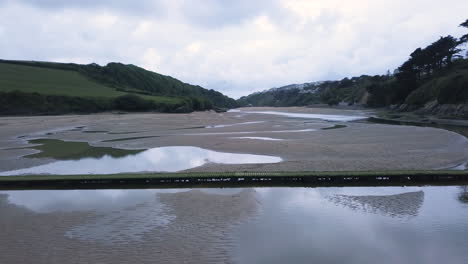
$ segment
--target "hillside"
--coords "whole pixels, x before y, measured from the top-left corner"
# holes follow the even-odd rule
[[[397,92],[400,85],[394,75],[370,76],[365,75],[358,77],[346,78],[339,81],[328,81],[285,86],[251,94],[238,99],[238,104],[242,106],[309,106],[317,104],[325,104],[334,105],[338,104],[367,106],[368,107],[389,107],[397,111],[416,111],[417,113],[439,115],[443,117],[468,118],[468,59],[460,59],[453,62],[452,66],[437,72],[432,76],[424,80],[402,100],[398,99]]]
[[[339,81],[328,81],[290,85],[282,87],[270,89],[262,92],[258,92],[247,96],[242,97],[237,101],[240,105],[245,106],[249,105],[256,106],[306,106],[316,104],[328,104],[333,105],[342,102],[350,105],[362,103],[361,102],[366,94],[366,87],[374,81],[385,77],[375,76],[375,77],[365,75],[358,77],[354,77],[350,79],[346,78]]]
[[[184,83],[174,78],[149,71],[133,65],[126,65],[118,63],[110,63],[104,67],[94,64],[84,65],[44,62],[12,61],[0,60],[0,113],[7,114],[52,114],[74,112],[94,112],[111,110],[115,109],[132,111],[189,112],[195,110],[203,110],[217,108],[227,108],[236,105],[234,100],[216,91]]]
[[[464,48],[468,42],[468,33],[458,39],[449,35],[441,38],[424,48],[417,48],[402,65],[395,70],[393,74],[371,76],[363,75],[359,77],[347,78],[337,81],[328,81],[286,86],[252,94],[239,99],[238,104],[242,106],[304,106],[325,103],[331,105],[343,104],[350,105],[359,105],[371,107],[387,107],[396,111],[414,111],[419,114],[428,114],[452,118],[468,118],[468,53]],[[459,26],[468,28],[468,21]]]

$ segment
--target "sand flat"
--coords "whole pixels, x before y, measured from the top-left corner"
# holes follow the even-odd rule
[[[437,169],[468,161],[468,140],[461,135],[441,129],[407,126],[400,126],[354,122],[334,122],[317,119],[297,118],[278,115],[246,113],[257,111],[273,111],[332,115],[361,116],[369,114],[369,111],[295,107],[289,108],[255,108],[242,108],[238,111],[225,113],[205,112],[196,112],[188,114],[164,114],[156,113],[114,114],[110,113],[87,115],[47,116],[25,117],[1,117],[0,121],[3,125],[0,131],[0,171],[14,170],[49,163],[51,159],[33,159],[20,157],[33,153],[31,149],[17,149],[27,146],[27,139],[46,138],[86,142],[94,146],[101,146],[134,149],[176,146],[193,146],[220,152],[255,154],[281,157],[283,162],[272,164],[222,165],[212,163],[189,170],[194,171],[221,171],[244,170],[250,171],[299,170],[362,170]],[[282,141],[248,140],[234,137],[250,137],[283,139]],[[338,124],[346,124],[345,128],[322,130]],[[119,141],[118,139],[131,137],[125,133],[129,133],[137,139]],[[100,131],[100,133],[85,133],[85,131]]]

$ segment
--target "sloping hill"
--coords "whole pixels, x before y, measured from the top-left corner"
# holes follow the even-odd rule
[[[409,105],[421,106],[429,102],[436,100],[442,104],[451,104],[468,103],[468,60],[459,60],[449,70],[445,70],[427,81],[415,90],[406,98],[405,103]]]
[[[274,88],[261,92],[256,93],[243,97],[238,100],[238,104],[245,106],[249,105],[256,106],[304,106],[316,104],[328,104],[332,105],[342,102],[349,104],[359,104],[366,93],[366,87],[376,80],[384,79],[387,77],[375,76],[370,76],[364,75],[359,77],[354,77],[350,79],[346,78],[339,81],[327,81],[294,85],[290,85],[278,88]]]

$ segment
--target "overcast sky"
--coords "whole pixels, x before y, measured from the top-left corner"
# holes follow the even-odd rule
[[[428,45],[440,36],[451,34],[458,37],[465,33],[458,25],[468,18],[468,0],[234,0],[77,0],[0,0],[0,59],[34,60],[105,64],[113,61],[137,65],[190,83],[217,90],[236,98],[253,92],[294,83],[340,79],[344,77],[365,74],[382,74],[399,66],[415,48]]]

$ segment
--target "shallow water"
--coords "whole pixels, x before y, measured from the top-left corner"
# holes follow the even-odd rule
[[[114,157],[107,155],[98,158],[84,158],[76,160],[70,160],[58,161],[43,165],[16,170],[0,172],[0,176],[31,174],[79,175],[82,174],[111,174],[137,172],[175,172],[201,166],[207,163],[232,164],[246,164],[277,163],[282,161],[280,157],[246,154],[226,153],[213,151],[196,147],[182,146],[177,147],[162,147],[149,149],[139,153],[122,157]]]
[[[85,191],[20,191],[0,192],[0,233],[0,264],[18,263],[23,259],[41,263],[83,262],[122,263],[138,260],[138,263],[154,263],[155,258],[162,263],[401,263],[468,263],[468,221],[468,191],[466,187],[393,187],[367,188],[275,188],[235,189],[167,190],[107,190]]]
[[[300,129],[296,130],[292,129],[293,130],[281,130],[255,131],[251,131],[231,132],[216,132],[198,133],[182,134],[180,135],[189,136],[194,136],[213,135],[226,135],[245,134],[249,134],[268,133],[297,133],[310,132],[314,132],[318,130],[316,129]]]
[[[218,125],[211,125],[204,127],[207,128],[222,128],[235,126],[244,125],[255,124],[264,123],[267,121],[252,121],[250,122],[246,122],[230,124]]]
[[[238,112],[250,114],[257,114],[276,115],[290,117],[294,118],[317,119],[323,120],[326,121],[338,121],[347,122],[359,120],[363,120],[368,118],[367,116],[347,115],[339,115],[321,114],[299,113],[286,112],[272,111],[255,111],[229,110],[232,112]]]
[[[230,137],[233,139],[249,139],[256,140],[273,141],[283,141],[283,139],[272,138],[268,137]]]

